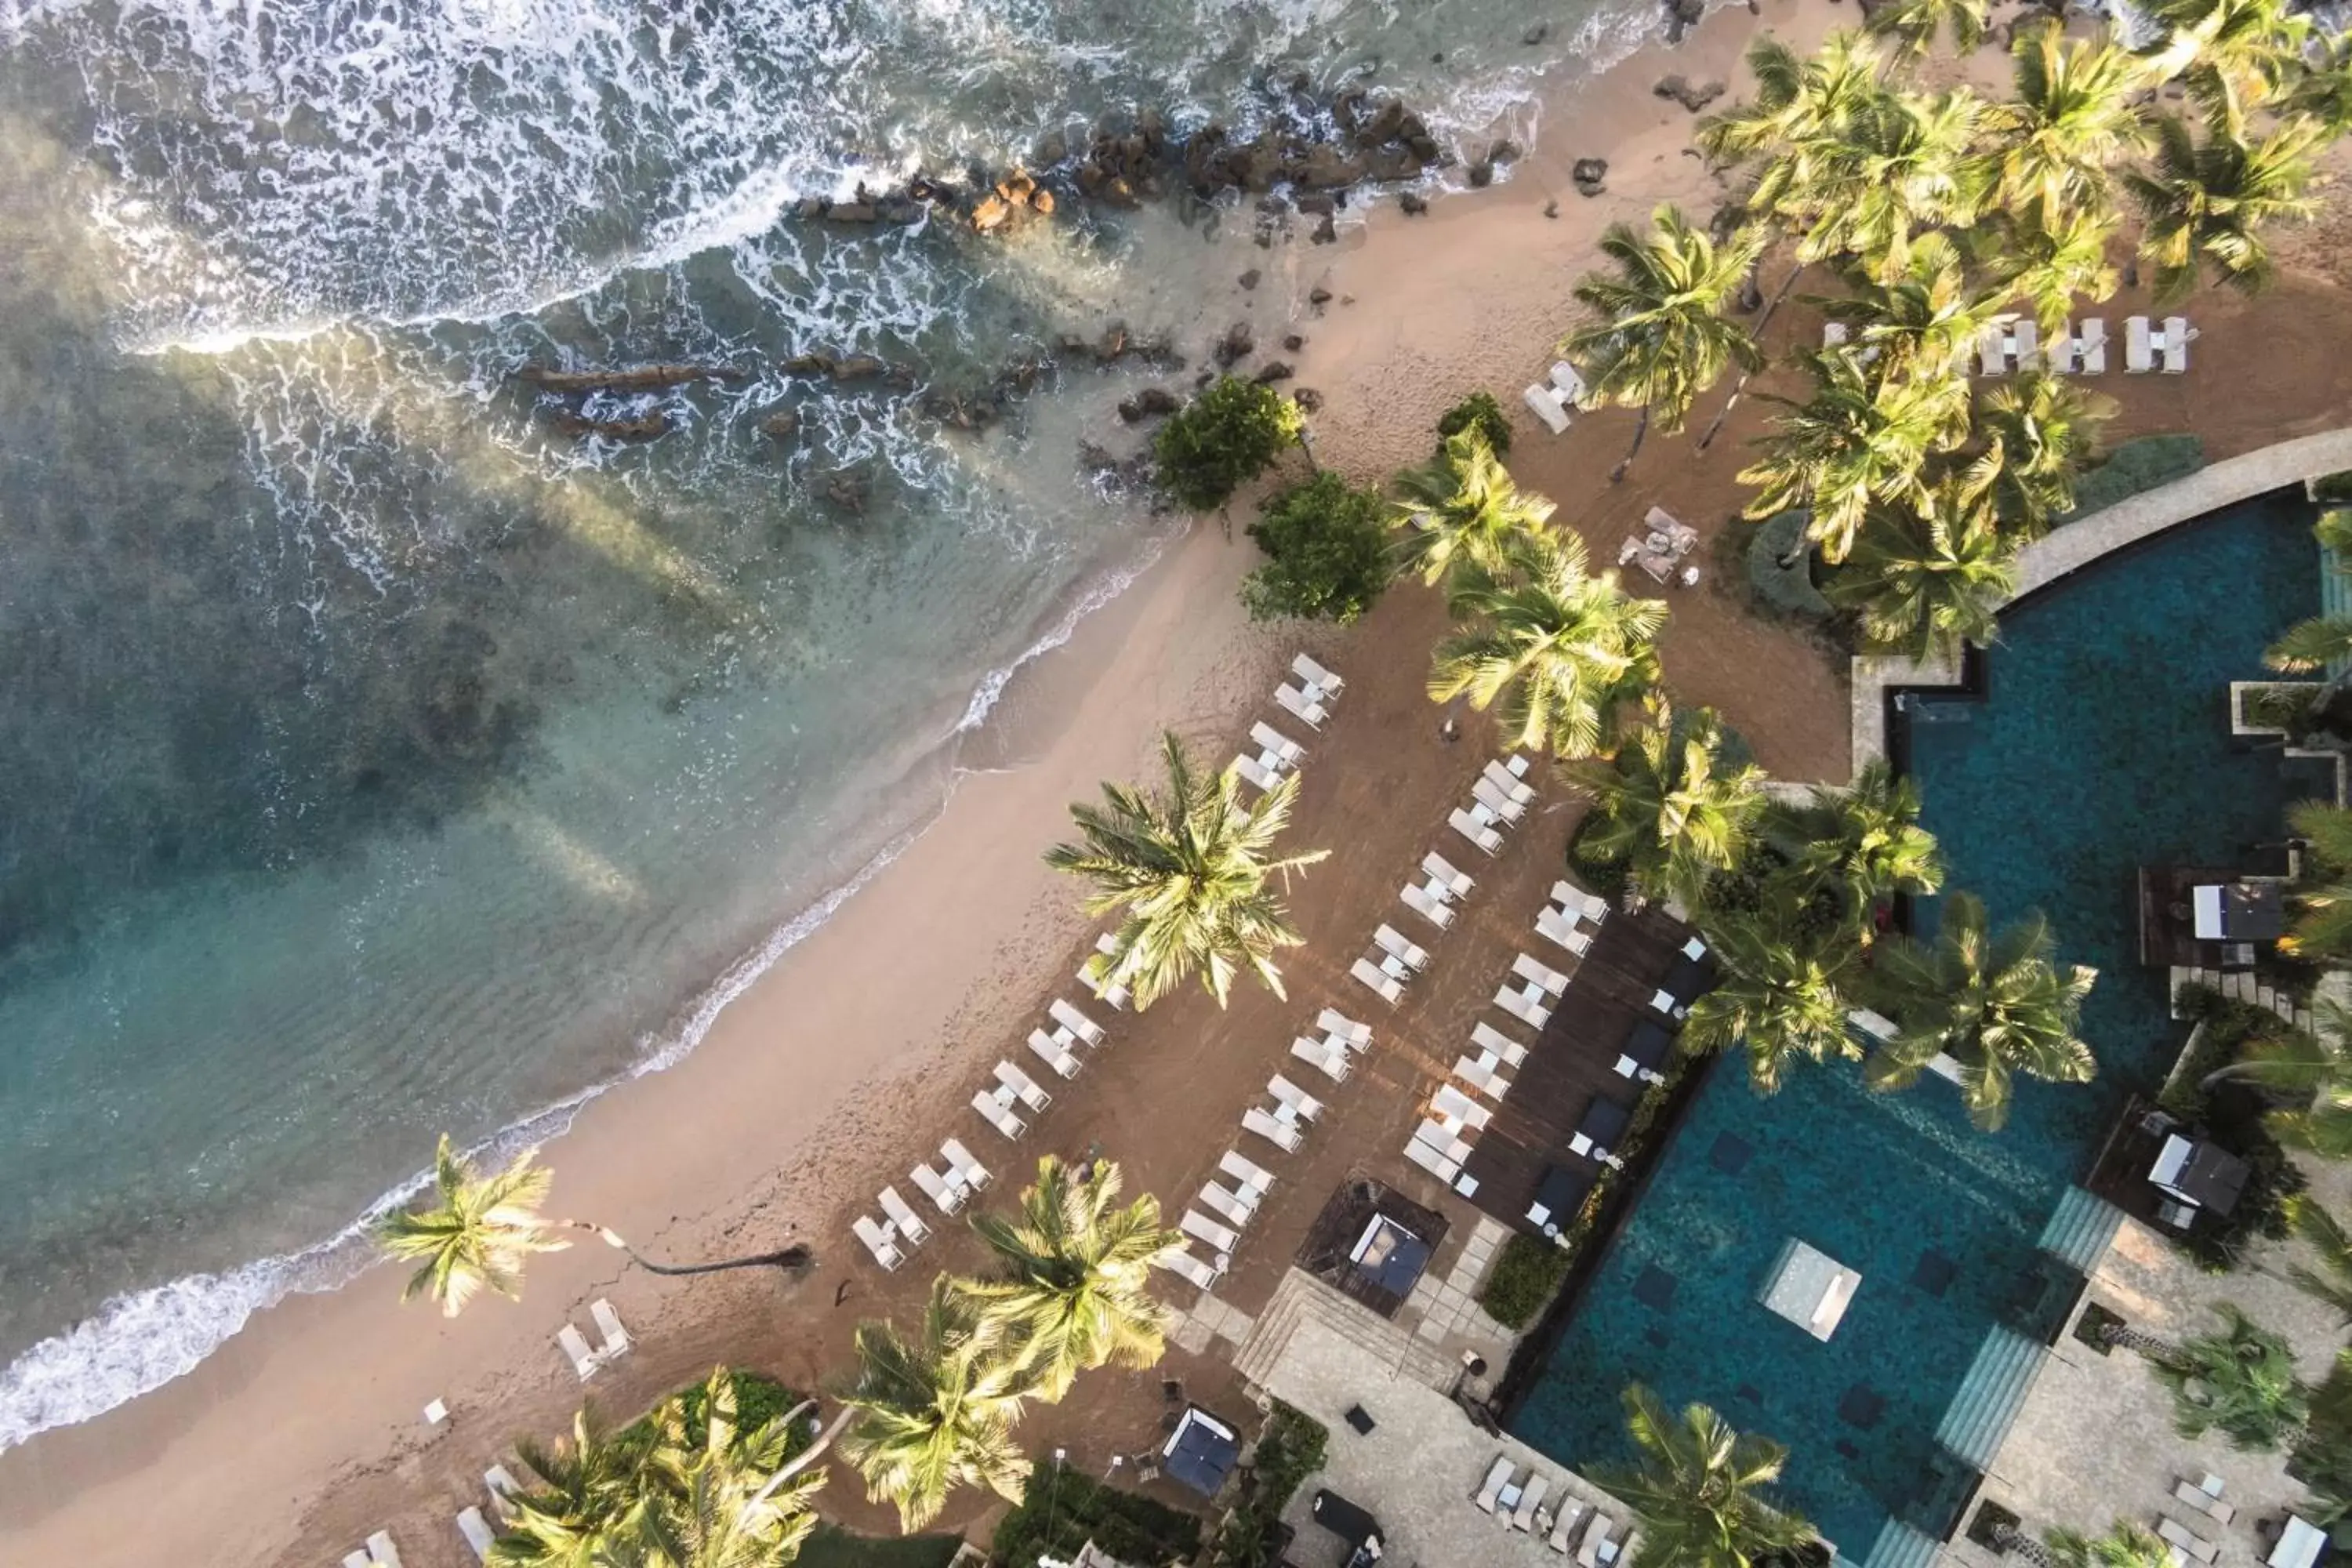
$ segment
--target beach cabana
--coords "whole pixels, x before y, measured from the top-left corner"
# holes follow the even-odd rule
[[[1208,1498],[1216,1497],[1238,1458],[1239,1442],[1235,1429],[1196,1407],[1189,1405],[1162,1449],[1162,1469],[1168,1477]]]

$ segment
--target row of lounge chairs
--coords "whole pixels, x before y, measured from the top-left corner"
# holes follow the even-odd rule
[[[1572,412],[1588,395],[1588,387],[1575,367],[1565,360],[1552,364],[1548,381],[1529,384],[1523,393],[1523,402],[1556,435],[1564,434],[1571,422]]]
[[[1976,352],[1979,367],[1985,375],[2003,375],[2011,369],[2031,373],[2044,368],[2059,375],[2098,375],[2105,374],[2108,338],[2104,319],[2086,319],[2070,325],[2046,345],[2041,342],[2038,322],[2030,317],[1986,329]],[[2184,374],[2189,368],[2189,342],[2200,334],[2183,317],[2167,317],[2158,328],[2144,315],[2126,320],[2126,374]],[[1849,329],[1844,322],[1832,321],[1823,324],[1823,348],[1831,350],[1849,342]],[[1873,347],[1862,352],[1864,362],[1877,354]]]
[[[1319,729],[1328,717],[1328,708],[1344,689],[1344,680],[1301,651],[1294,659],[1291,671],[1299,679],[1297,686],[1286,680],[1278,686],[1274,695],[1277,703],[1312,728]]]
[[[906,1250],[919,1247],[930,1236],[930,1227],[893,1186],[885,1186],[877,1198],[886,1218],[879,1222],[864,1214],[852,1218],[852,1230],[885,1271],[895,1271],[905,1260]],[[940,1169],[926,1162],[912,1168],[909,1178],[945,1216],[958,1214],[976,1193],[989,1186],[992,1174],[974,1158],[960,1140],[950,1137],[942,1142]]]
[[[1449,815],[1449,826],[1489,857],[1498,853],[1503,844],[1502,828],[1517,825],[1523,819],[1536,792],[1524,781],[1528,761],[1522,755],[1515,754],[1504,762],[1490,762],[1474,784],[1471,803]]]
[[[1593,1510],[1580,1500],[1564,1497],[1557,1511],[1542,1506],[1550,1490],[1550,1479],[1530,1468],[1519,1468],[1506,1454],[1496,1457],[1473,1500],[1479,1508],[1510,1528],[1539,1535],[1551,1549],[1566,1556],[1572,1551],[1580,1568],[1607,1568],[1625,1556],[1625,1543],[1613,1538],[1618,1523],[1607,1513]]]
[[[592,1347],[581,1331],[567,1321],[556,1335],[558,1346],[571,1362],[579,1378],[584,1383],[605,1365],[624,1355],[634,1342],[609,1300],[599,1299],[591,1303],[590,1313],[602,1339],[601,1346]]]

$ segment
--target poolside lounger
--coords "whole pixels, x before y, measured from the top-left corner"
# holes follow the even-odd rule
[[[1232,765],[1235,773],[1244,781],[1264,791],[1270,791],[1280,783],[1279,773],[1267,769],[1246,752],[1236,756]]]
[[[1353,976],[1393,1006],[1401,1000],[1402,988],[1400,983],[1389,976],[1367,959],[1359,958],[1352,966],[1350,972]]]
[[[1281,1103],[1307,1121],[1318,1119],[1324,1108],[1322,1104],[1283,1076],[1277,1073],[1269,1081],[1268,1089]]]
[[[468,1506],[456,1515],[456,1524],[458,1531],[479,1562],[487,1563],[488,1552],[496,1536],[478,1508]]]
[[[2008,339],[1998,325],[1985,328],[1979,341],[1979,356],[1982,374],[1990,376],[2004,374],[2008,369],[2006,355]]]
[[[1255,1215],[1255,1206],[1213,1180],[1204,1184],[1200,1194],[1201,1201],[1236,1226],[1245,1226]]]
[[[1074,1054],[1041,1029],[1033,1029],[1027,1038],[1031,1050],[1065,1079],[1075,1078],[1079,1070],[1080,1063]]]
[[[1503,843],[1501,835],[1480,822],[1469,813],[1457,808],[1451,813],[1448,820],[1451,826],[1487,855],[1492,856],[1497,853]]]
[[[492,1465],[486,1469],[483,1475],[484,1483],[490,1498],[494,1513],[503,1514],[510,1500],[520,1494],[522,1489],[510,1473],[501,1465]]]
[[[880,1206],[893,1227],[911,1246],[919,1246],[929,1237],[929,1227],[897,1191],[894,1186],[885,1186],[879,1194]]]
[[[2159,370],[2167,374],[2183,374],[2189,369],[2189,342],[2198,334],[2191,329],[2185,318],[2175,316],[2165,319],[2161,343],[2158,349]]]
[[[971,1102],[974,1110],[983,1116],[1003,1137],[1016,1142],[1025,1134],[1027,1124],[1011,1110],[1012,1090],[1003,1089],[983,1089],[975,1091]]]
[[[1408,908],[1442,930],[1448,928],[1454,917],[1453,910],[1421,887],[1409,882],[1401,890],[1400,899]]]
[[[1524,953],[1515,955],[1513,973],[1556,996],[1563,994],[1569,983],[1568,977]]]
[[[1318,731],[1328,716],[1327,710],[1298,688],[1286,682],[1278,686],[1275,693],[1275,700],[1287,710]]]
[[[2210,1564],[2219,1555],[2219,1545],[2204,1539],[2169,1517],[2159,1518],[2156,1530],[2160,1538],[2187,1552],[2199,1562]]]
[[[1496,1510],[1499,1523],[1508,1524],[1519,1503],[1532,1470],[1516,1474],[1506,1481],[1496,1500]]]
[[[1499,760],[1490,760],[1485,766],[1481,776],[1507,796],[1522,805],[1529,804],[1536,798],[1537,790],[1513,773]]]
[[[1565,401],[1554,388],[1545,384],[1538,383],[1528,385],[1523,392],[1523,401],[1555,435],[1564,435],[1570,426],[1570,416]]]
[[[1565,1555],[1569,1552],[1578,1530],[1589,1514],[1588,1506],[1579,1501],[1564,1501],[1546,1543],[1554,1551]]]
[[[367,1538],[366,1544],[370,1557],[375,1563],[390,1568],[401,1568],[401,1558],[389,1531],[379,1531]]]
[[[878,1264],[887,1271],[897,1271],[905,1258],[896,1246],[889,1228],[876,1223],[870,1216],[860,1215],[852,1220],[853,1232],[866,1247]]]
[[[2013,356],[2016,368],[2021,373],[2031,373],[2041,369],[2041,353],[2038,340],[2038,322],[2031,316],[2019,319],[2009,331],[2006,340],[2007,350]]]
[[[1344,1081],[1349,1072],[1349,1059],[1344,1045],[1335,1049],[1305,1037],[1296,1037],[1290,1051],[1292,1055],[1316,1068],[1335,1082]]]
[[[1223,1267],[1205,1264],[1183,1248],[1171,1248],[1163,1252],[1154,1260],[1157,1265],[1177,1274],[1204,1290],[1213,1289],[1223,1277]]]
[[[1472,792],[1475,799],[1501,821],[1515,825],[1524,817],[1527,806],[1512,798],[1483,777],[1473,782]]]
[[[1187,1209],[1180,1221],[1179,1228],[1185,1234],[1208,1244],[1218,1252],[1229,1254],[1241,1239],[1235,1231],[1202,1215],[1196,1210]]]
[[[2106,368],[2105,353],[2107,340],[2105,321],[2096,318],[2084,320],[2077,329],[2075,345],[2080,357],[2081,373],[2087,375],[2103,375]]]
[[[1276,754],[1286,765],[1294,769],[1306,758],[1306,748],[1262,721],[1254,721],[1250,733],[1251,738],[1262,750]]]
[[[2153,350],[2149,319],[2144,316],[2133,316],[2126,319],[2126,374],[2144,374],[2153,369]]]
[[[1455,1075],[1492,1099],[1499,1101],[1507,1096],[1510,1083],[1493,1069],[1491,1058],[1474,1058],[1466,1055],[1458,1058],[1453,1068]]]
[[[1548,908],[1538,913],[1535,924],[1536,932],[1580,958],[1589,953],[1592,941],[1591,936],[1577,928],[1573,922],[1556,910]]]
[[[1023,1070],[1011,1062],[1001,1059],[994,1069],[997,1079],[1034,1110],[1042,1112],[1051,1106],[1051,1096]]]
[[[1286,1152],[1296,1152],[1301,1145],[1301,1135],[1297,1128],[1277,1120],[1261,1108],[1252,1107],[1244,1110],[1242,1117],[1244,1130],[1258,1134]]]
[[[1236,1151],[1227,1151],[1220,1159],[1220,1170],[1242,1184],[1244,1194],[1252,1197],[1253,1204],[1274,1185],[1274,1176]]]
[[[1525,1487],[1519,1504],[1511,1521],[1514,1528],[1522,1531],[1531,1531],[1540,1504],[1549,1489],[1549,1478],[1539,1473],[1533,1475]]]
[[[1413,1141],[1425,1146],[1457,1166],[1469,1157],[1473,1148],[1467,1142],[1435,1120],[1425,1120],[1417,1125]]]
[[[1077,972],[1076,978],[1100,1000],[1116,1009],[1125,1009],[1130,994],[1127,986],[1107,980],[1098,980],[1090,973],[1094,960],[1090,959]],[[1110,972],[1110,963],[1116,963],[1119,952],[1118,941],[1110,932],[1098,934],[1096,945],[1096,953],[1107,961],[1104,973],[1107,976]]]
[[[966,1186],[975,1192],[985,1189],[992,1180],[991,1174],[956,1138],[949,1137],[941,1145],[942,1153]]]
[[[1441,1181],[1451,1184],[1461,1173],[1459,1164],[1448,1159],[1436,1149],[1416,1137],[1408,1142],[1403,1153],[1409,1160],[1438,1177]]]
[[[1377,926],[1374,937],[1375,942],[1384,951],[1415,970],[1424,969],[1429,962],[1429,953],[1385,923]]]
[[[1608,900],[1580,888],[1564,879],[1554,882],[1550,890],[1551,899],[1565,910],[1591,923],[1598,925],[1605,921],[1610,911]]]
[[[1447,885],[1450,900],[1458,900],[1467,896],[1475,886],[1474,879],[1456,868],[1434,850],[1424,855],[1421,865],[1425,872]]]
[[[926,1163],[910,1169],[910,1177],[920,1190],[924,1191],[944,1215],[951,1216],[958,1213],[967,1199],[968,1194],[960,1182],[951,1182],[942,1176]]]
[[[575,1326],[567,1322],[558,1331],[556,1336],[560,1348],[571,1361],[578,1376],[584,1382],[591,1378],[603,1363],[584,1336]]]
[[[1862,1030],[1882,1043],[1892,1042],[1898,1031],[1897,1026],[1893,1020],[1867,1008],[1856,1008],[1849,1011],[1847,1017],[1849,1024]]]
[[[1837,321],[1824,321],[1822,327],[1822,346],[1825,351],[1843,346],[1849,341],[1850,330],[1848,323]]]
[[[1531,995],[1513,989],[1507,984],[1496,994],[1494,1004],[1540,1031],[1549,1022],[1551,1011],[1536,1001]]]
[[[1648,1004],[1654,1010],[1678,1023],[1686,1014],[1688,1008],[1670,992],[1660,987],[1654,991]]]
[[[2081,362],[2081,347],[2079,340],[2068,330],[2062,330],[2045,348],[2045,358],[2052,374],[2063,376],[2078,374]]]
[[[1473,1043],[1485,1051],[1492,1053],[1507,1065],[1517,1068],[1524,1065],[1527,1054],[1527,1047],[1483,1021],[1473,1026]]]
[[[1604,1513],[1596,1512],[1576,1555],[1576,1562],[1583,1568],[1594,1568],[1600,1558],[1601,1549],[1608,1543],[1615,1527],[1615,1521]]]
[[[2207,1515],[2220,1524],[2226,1525],[2233,1521],[2236,1510],[2234,1506],[2210,1495],[2195,1483],[2184,1479],[2177,1483],[2173,1495],[2179,1500]]]
[[[1449,1084],[1439,1088],[1433,1098],[1433,1104],[1442,1116],[1472,1128],[1484,1129],[1491,1119],[1491,1110],[1463,1095]]]
[[[1498,1455],[1493,1462],[1475,1500],[1481,1509],[1490,1513],[1494,1511],[1496,1500],[1512,1469],[1511,1462],[1507,1456]]]
[[[1303,651],[1296,655],[1291,667],[1294,673],[1329,694],[1337,695],[1345,689],[1344,679],[1321,665]]]
[[[1554,363],[1549,371],[1549,381],[1560,398],[1570,404],[1580,404],[1589,394],[1586,383],[1572,363],[1564,360]]]
[[[1105,1043],[1104,1031],[1067,1001],[1057,998],[1049,1005],[1049,1014],[1055,1021],[1092,1046],[1100,1047]]]
[[[1372,1035],[1371,1026],[1354,1021],[1328,1007],[1320,1010],[1318,1016],[1318,1026],[1344,1040],[1360,1051],[1370,1044]]]
[[[341,1568],[370,1568],[374,1561],[364,1548],[345,1554]]]

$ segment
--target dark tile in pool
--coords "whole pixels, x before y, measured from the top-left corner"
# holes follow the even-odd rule
[[[1671,1337],[1664,1329],[1654,1326],[1644,1331],[1643,1338],[1652,1346],[1662,1349],[1668,1347],[1671,1342]]]
[[[1836,1411],[1841,1419],[1853,1426],[1864,1430],[1874,1428],[1883,1415],[1886,1402],[1885,1396],[1865,1384],[1855,1384],[1841,1397]]]
[[[1911,1277],[1911,1285],[1934,1297],[1942,1298],[1958,1275],[1958,1266],[1954,1261],[1931,1247],[1922,1253]]]
[[[1746,1167],[1753,1154],[1752,1145],[1735,1134],[1727,1132],[1718,1135],[1710,1151],[1709,1161],[1715,1169],[1728,1173],[1737,1173]]]
[[[1855,1445],[1849,1440],[1842,1438],[1833,1443],[1834,1451],[1849,1460],[1859,1460],[1861,1457],[1860,1451]]]
[[[1637,1300],[1654,1310],[1664,1311],[1672,1307],[1677,1282],[1675,1276],[1652,1264],[1644,1268],[1633,1286],[1633,1293]]]
[[[1762,1393],[1751,1384],[1743,1383],[1735,1390],[1735,1395],[1745,1403],[1760,1405],[1763,1398]]]

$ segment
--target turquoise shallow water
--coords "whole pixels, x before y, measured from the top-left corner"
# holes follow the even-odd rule
[[[2307,504],[2277,497],[2232,510],[2083,573],[2012,611],[1988,661],[1985,700],[1935,700],[1912,721],[1909,761],[1958,888],[1979,892],[1998,921],[2033,906],[2052,915],[2063,960],[2101,971],[2083,1024],[2102,1064],[2093,1086],[2022,1086],[2010,1126],[1994,1136],[1972,1131],[1950,1087],[1931,1077],[1904,1096],[1872,1095],[1848,1067],[1801,1073],[1780,1096],[1759,1100],[1734,1062],[1710,1079],[1513,1424],[1517,1434],[1573,1465],[1625,1458],[1618,1391],[1638,1379],[1675,1403],[1699,1399],[1791,1448],[1784,1493],[1850,1555],[1866,1553],[1885,1520],[1927,1488],[1935,1431],[1988,1331],[2033,1298],[2034,1240],[2127,1091],[2158,1082],[2181,1037],[2167,1016],[2161,973],[2136,965],[2135,869],[2146,861],[2229,862],[2242,844],[2278,838],[2286,805],[2325,788],[2316,767],[2228,748],[2226,682],[2263,676],[2259,651],[2281,626],[2317,610],[2318,568]],[[1864,1277],[1835,1337],[1823,1345],[1756,1303],[1767,1273],[1789,1237],[1803,1238]],[[1636,1299],[1634,1286],[1654,1268],[1676,1281],[1664,1310]],[[1856,1389],[1878,1396],[1874,1426],[1848,1420]]]

